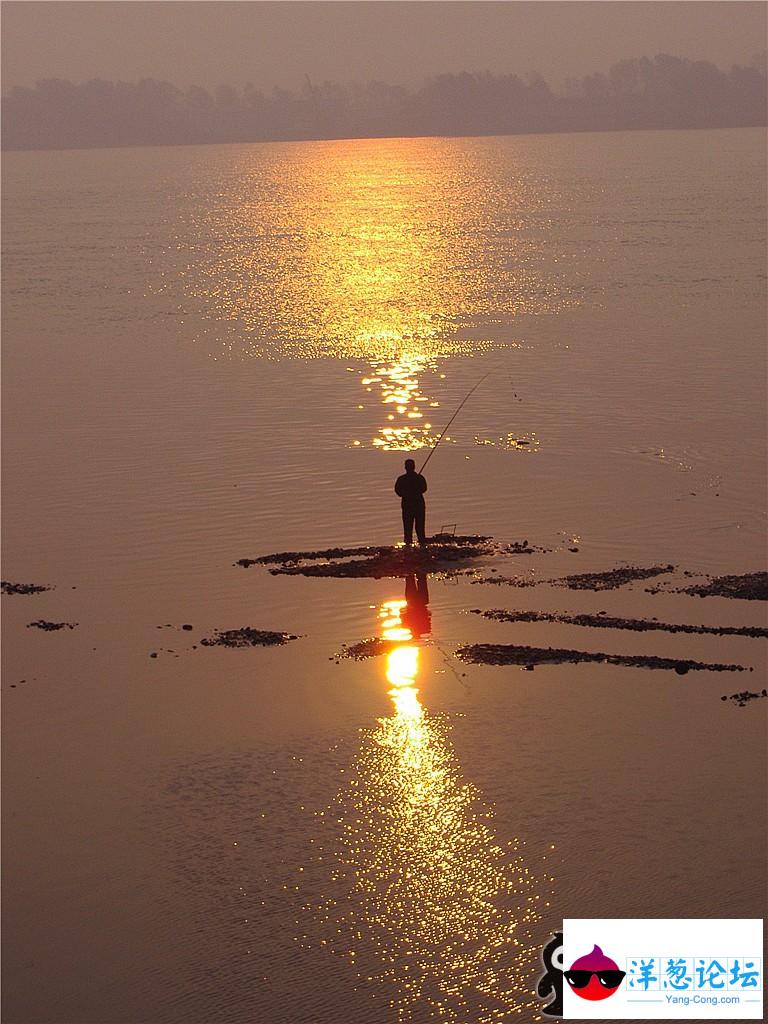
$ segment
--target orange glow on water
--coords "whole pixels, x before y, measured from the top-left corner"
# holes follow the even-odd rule
[[[392,645],[385,655],[384,677],[393,712],[365,734],[359,753],[345,773],[347,787],[340,792],[332,814],[342,828],[336,859],[334,895],[316,910],[329,927],[331,947],[349,959],[362,979],[383,985],[398,1019],[405,1022],[423,1014],[453,1024],[500,1021],[515,1013],[531,1012],[537,1005],[530,994],[537,953],[530,932],[540,919],[540,885],[514,844],[505,844],[494,834],[492,809],[484,804],[477,789],[465,779],[449,738],[450,728],[444,717],[431,715],[421,701],[417,683],[426,670],[423,655],[429,652],[403,623],[409,612],[407,600],[385,600],[378,610],[379,635]]]
[[[190,242],[176,245],[190,262],[178,270],[187,290],[219,324],[233,328],[211,332],[230,353],[282,358],[360,359],[363,393],[379,396],[378,408],[368,410],[375,420],[348,444],[408,452],[432,444],[438,366],[449,356],[476,354],[500,345],[477,332],[492,317],[553,311],[569,301],[542,281],[534,246],[524,235],[517,210],[532,216],[548,201],[543,185],[534,188],[521,176],[505,181],[502,209],[510,210],[503,221],[492,226],[488,219],[489,201],[499,187],[484,159],[453,140],[395,139],[308,144],[291,150],[245,149],[211,207],[192,206]]]

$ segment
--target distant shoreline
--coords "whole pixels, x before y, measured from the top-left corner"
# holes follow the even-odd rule
[[[10,153],[75,152],[159,148],[190,148],[216,146],[242,146],[328,142],[349,142],[413,140],[426,139],[480,139],[580,135],[602,135],[613,134],[692,131],[731,131],[768,129],[768,122],[735,125],[689,126],[644,126],[600,129],[595,128],[486,133],[427,134],[330,136],[307,135],[246,140],[130,143],[108,145],[41,147],[25,148],[3,145],[0,152]]]
[[[15,87],[2,94],[2,147],[6,152],[47,150],[395,138],[457,138],[599,132],[762,127],[768,124],[768,72],[763,54],[755,57],[749,66],[733,65],[727,72],[711,63],[660,53],[655,56],[623,59],[606,70],[568,81],[556,91],[538,74],[446,73],[427,79],[416,90],[375,80],[365,83],[311,82],[308,76],[296,91],[275,88],[270,92],[221,84],[212,93],[196,85],[182,90],[168,81],[145,78],[133,82],[93,79],[78,83],[56,78],[38,80],[33,88]]]

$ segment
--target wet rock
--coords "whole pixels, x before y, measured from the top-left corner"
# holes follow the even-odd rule
[[[457,536],[440,534],[430,539],[429,545],[423,548],[385,547],[352,548],[305,552],[292,552],[263,556],[258,559],[241,559],[237,564],[246,567],[256,564],[277,565],[269,570],[274,575],[301,575],[309,577],[346,578],[398,578],[417,572],[441,572],[458,562],[464,562],[500,551],[492,542],[492,538],[481,536]]]
[[[744,707],[748,703],[754,700],[768,697],[768,690],[764,689],[760,692],[744,691],[730,695],[724,695],[720,698],[723,702],[730,700],[740,707]]]
[[[480,615],[488,619],[505,622],[548,622],[596,628],[627,630],[640,632],[651,631],[706,635],[731,635],[755,638],[768,637],[768,628],[747,626],[741,627],[694,625],[661,622],[656,619],[639,619],[614,617],[602,612],[595,614],[578,614],[574,615],[528,611],[511,611],[500,609],[485,610],[471,609],[471,613]]]
[[[194,627],[190,624],[183,624],[181,627],[182,630],[187,631],[191,631]]]
[[[271,646],[282,645],[299,637],[291,633],[260,630],[249,627],[243,627],[236,629],[218,631],[211,637],[202,639],[200,643],[204,646],[220,646],[234,648],[240,648],[258,646]]]
[[[511,577],[501,576],[480,579],[474,582],[484,584],[503,585],[522,588],[545,585],[561,587],[577,590],[605,591],[618,588],[639,580],[650,578],[673,571],[675,566],[666,566],[640,567],[628,566],[597,573],[587,573],[568,575],[560,578],[536,580],[530,577]]]
[[[499,550],[503,553],[508,554],[524,554],[545,553],[552,549],[528,545],[530,544],[525,540],[521,542],[514,542],[501,546]]]
[[[393,641],[376,637],[363,640],[355,644],[349,645],[343,645],[341,650],[335,657],[339,658],[361,660],[386,654],[402,645],[401,642]]]
[[[734,599],[768,601],[768,572],[753,572],[748,574],[738,575],[729,575],[710,578],[708,583],[693,585],[683,589],[682,593],[701,597],[716,596]]]
[[[250,559],[248,558],[239,559],[235,564],[246,568],[255,565],[267,565],[271,564],[292,565],[311,560],[327,560],[360,556],[367,556],[371,557],[393,550],[389,547],[371,546],[350,548],[332,548],[310,551],[279,552]]]
[[[27,583],[14,583],[4,580],[0,582],[0,589],[2,594],[11,595],[28,595],[48,591],[54,588],[48,585],[42,585]]]
[[[66,628],[72,630],[76,628],[79,623],[58,622],[54,622],[40,619],[32,622],[27,625],[27,628],[37,628],[44,631],[58,631]]]
[[[674,571],[674,565],[656,566],[646,568],[633,566],[621,567],[604,572],[569,575],[561,578],[549,581],[555,585],[573,589],[599,591],[615,589],[636,581],[653,577]]]
[[[685,659],[675,659],[641,655],[613,655],[605,653],[552,648],[541,648],[519,645],[474,644],[461,647],[456,652],[458,657],[470,663],[490,665],[516,665],[522,667],[533,665],[600,663],[629,667],[672,670],[686,672],[690,670],[727,671],[745,671],[744,666],[733,664],[706,663]]]
[[[536,580],[530,577],[510,577],[502,575],[498,575],[491,577],[481,577],[472,581],[473,585],[477,584],[482,585],[486,584],[522,588],[533,587],[549,581]]]

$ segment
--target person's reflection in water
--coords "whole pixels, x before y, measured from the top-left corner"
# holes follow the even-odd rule
[[[423,635],[431,633],[431,614],[429,610],[429,595],[426,572],[406,575],[405,582],[405,605],[400,612],[400,618],[403,626],[409,630],[413,639],[418,639]]]

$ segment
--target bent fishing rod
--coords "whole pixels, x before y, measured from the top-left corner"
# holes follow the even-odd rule
[[[422,473],[441,441],[446,432],[461,410],[464,405],[472,395],[487,378],[491,374],[486,374],[476,383],[464,398],[448,422],[439,436],[418,473]]]

